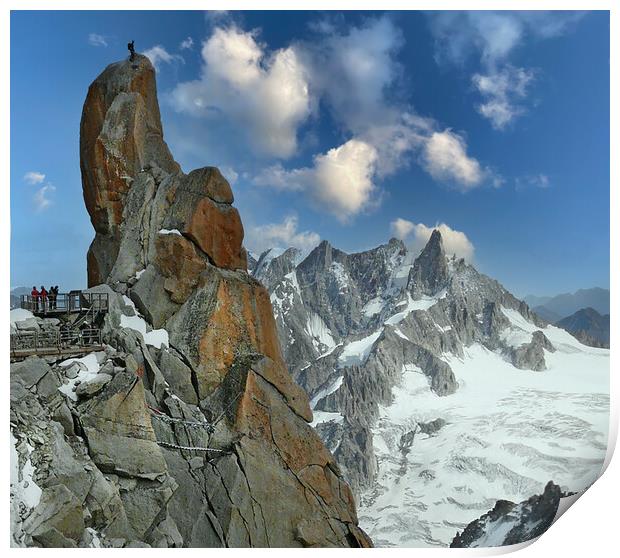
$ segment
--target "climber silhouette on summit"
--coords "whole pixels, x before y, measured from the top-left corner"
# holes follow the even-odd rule
[[[130,53],[130,61],[134,62],[135,55],[134,40],[130,40],[132,41],[128,43],[127,47]]]

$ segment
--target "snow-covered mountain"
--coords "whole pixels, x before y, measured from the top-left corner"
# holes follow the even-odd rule
[[[550,479],[569,492],[583,489],[596,479],[604,458],[607,440],[609,351],[585,346],[561,328],[550,326],[493,279],[482,274],[464,260],[445,255],[440,231],[434,231],[426,247],[416,258],[399,239],[362,253],[347,254],[322,241],[303,261],[293,249],[274,257],[261,257],[253,272],[268,287],[285,357],[296,380],[310,395],[315,427],[338,462],[358,498],[361,523],[377,545],[422,546],[448,546],[458,531],[495,505],[496,500],[522,501],[542,491]]]

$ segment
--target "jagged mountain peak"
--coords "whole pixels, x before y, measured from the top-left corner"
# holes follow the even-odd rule
[[[283,251],[274,249],[269,249],[263,252],[260,257],[251,273],[269,289],[294,269],[301,259],[302,254],[301,250],[295,247],[290,247]]]
[[[443,243],[442,236],[439,230],[435,229],[425,247],[415,261],[409,275],[408,284],[408,289],[415,298],[427,295],[433,295],[446,286],[449,276],[449,270]]]

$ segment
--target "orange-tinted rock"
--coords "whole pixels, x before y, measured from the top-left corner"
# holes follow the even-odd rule
[[[256,365],[257,372],[283,395],[290,407],[307,420],[312,420],[312,415],[305,392],[293,381],[283,361],[276,331],[276,327],[268,295],[263,286],[253,280],[239,281],[236,277],[223,276],[214,272],[207,278],[209,285],[203,288],[214,289],[213,281],[218,282],[213,299],[213,311],[204,323],[196,325],[203,328],[202,332],[191,332],[191,323],[183,321],[173,327],[182,329],[183,333],[191,342],[195,334],[199,336],[198,346],[195,351],[198,356],[198,364],[196,373],[200,398],[204,398],[215,390],[222,382],[237,356],[245,354],[258,354],[267,357],[262,363]]]
[[[229,269],[247,269],[247,258],[242,246],[244,231],[238,211],[234,208],[228,205],[216,203],[206,196],[198,204],[182,232],[190,237],[209,257],[216,266]]]
[[[204,167],[190,172],[187,178],[189,189],[201,195],[206,195],[213,200],[221,203],[232,204],[234,200],[233,194],[230,186],[217,167]]]
[[[164,288],[170,295],[171,300],[179,305],[186,301],[198,283],[200,274],[205,268],[207,264],[203,256],[199,254],[194,244],[184,237],[174,234],[159,235],[156,241],[156,255],[155,262],[164,278]]]
[[[154,68],[147,57],[138,56],[133,64],[127,61],[110,64],[91,85],[84,104],[80,126],[80,162],[84,200],[94,228],[100,236],[98,250],[105,250],[109,254],[104,258],[98,255],[90,259],[90,263],[100,262],[96,268],[88,272],[89,285],[104,282],[112,269],[101,265],[101,261],[108,261],[119,251],[119,229],[123,216],[124,198],[138,172],[150,161],[156,161],[158,166],[169,172],[179,172],[179,167],[172,157],[164,141],[157,98]]]

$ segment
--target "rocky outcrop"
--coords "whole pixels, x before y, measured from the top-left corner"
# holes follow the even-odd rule
[[[542,331],[538,330],[533,333],[531,341],[520,346],[512,349],[511,356],[512,363],[516,368],[523,369],[527,369],[537,371],[543,371],[547,369],[544,351],[555,352],[555,348]]]
[[[180,168],[171,155],[164,141],[157,98],[154,68],[146,57],[138,55],[133,65],[125,61],[110,65],[91,85],[84,105],[80,127],[80,159],[84,198],[96,235],[88,254],[89,285],[99,284],[106,278],[119,251],[120,241],[120,226],[122,222],[126,196],[137,174],[151,161],[157,161],[158,166],[168,172],[178,172]]]
[[[516,544],[526,542],[541,536],[551,526],[557,513],[560,500],[562,495],[560,487],[549,481],[541,495],[536,495],[519,504],[504,500],[498,501],[492,510],[469,524],[462,533],[458,533],[451,544],[451,548],[484,547],[496,547]]]
[[[306,393],[291,379],[283,359],[268,293],[247,271],[247,257],[243,245],[243,229],[228,182],[217,169],[210,166],[184,174],[163,142],[153,67],[146,57],[137,54],[135,61],[112,64],[92,83],[83,108],[80,146],[84,196],[96,235],[88,254],[89,291],[109,294],[110,308],[102,325],[106,352],[76,362],[51,362],[51,369],[37,359],[14,365],[15,405],[14,436],[33,448],[29,455],[47,461],[52,448],[64,443],[74,448],[64,458],[85,478],[79,486],[65,475],[58,484],[48,480],[58,473],[52,460],[45,471],[36,461],[33,475],[40,486],[61,484],[58,496],[44,494],[34,509],[24,509],[20,543],[39,546],[74,545],[135,546],[233,547],[370,546],[370,540],[358,527],[353,495],[334,459],[310,425],[312,414]],[[53,414],[42,406],[43,391],[51,393],[59,408]],[[49,522],[45,506],[57,499],[58,522]],[[82,517],[69,530],[63,517]],[[51,388],[42,380],[51,374],[56,380]]]

